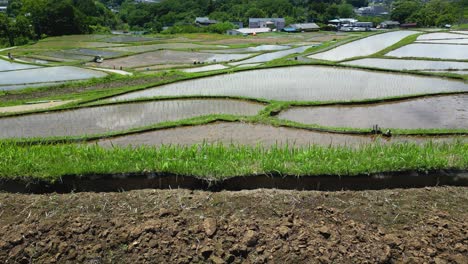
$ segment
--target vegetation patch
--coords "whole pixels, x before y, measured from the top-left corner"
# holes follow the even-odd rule
[[[155,172],[194,176],[212,180],[218,180],[234,176],[276,173],[284,175],[310,176],[315,175],[353,175],[392,171],[416,170],[421,171],[439,169],[468,169],[468,144],[459,142],[441,144],[431,143],[420,145],[410,143],[387,145],[373,144],[357,149],[346,147],[329,147],[311,146],[302,148],[274,147],[267,149],[260,147],[213,145],[196,145],[188,147],[174,146],[126,148],[115,147],[108,149],[95,145],[38,145],[22,146],[6,143],[0,143],[0,177],[6,179],[24,178],[44,180],[54,182],[67,175],[113,174]]]

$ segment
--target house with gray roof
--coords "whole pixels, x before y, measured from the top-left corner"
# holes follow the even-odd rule
[[[280,32],[285,26],[285,19],[283,18],[249,18],[249,28],[265,28],[276,29]]]

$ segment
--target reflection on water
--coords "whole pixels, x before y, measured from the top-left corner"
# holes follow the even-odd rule
[[[460,69],[468,69],[468,62],[441,61],[421,60],[388,59],[366,58],[366,59],[355,60],[342,63],[342,64],[349,65],[361,66],[387,69],[402,70],[437,70]]]
[[[365,56],[373,54],[390,46],[396,43],[404,38],[418,32],[412,31],[398,31],[394,32],[390,32],[376,35],[372,36],[345,44],[324,52],[315,54],[308,57],[311,58],[325,60],[338,61],[355,57],[360,56]]]
[[[125,100],[145,97],[164,96],[199,95],[211,95],[242,96],[254,98],[261,98],[286,101],[333,101],[340,100],[345,101],[429,93],[434,93],[456,91],[468,91],[468,86],[460,81],[452,81],[443,79],[399,74],[393,74],[361,70],[330,67],[312,66],[298,66],[292,67],[257,70],[227,74],[175,83],[126,94],[115,97],[111,100]]]
[[[174,100],[126,104],[87,108],[65,111],[6,118],[0,118],[0,138],[25,137],[72,136],[80,135],[105,133],[111,131],[116,131],[145,126],[166,121],[170,121],[183,119],[212,114],[255,115],[264,106],[257,104],[242,101],[228,100],[218,100]]]
[[[347,146],[356,147],[374,142],[379,142],[383,144],[407,142],[422,143],[429,141],[442,142],[453,141],[454,137],[411,137],[395,136],[391,138],[382,138],[378,137],[327,133],[316,132],[300,129],[281,127],[275,127],[267,125],[242,123],[217,123],[213,124],[160,130],[102,140],[98,141],[98,144],[106,147],[117,146],[126,146],[130,145],[134,146],[147,145],[155,146],[166,145],[190,145],[204,143],[217,143],[243,145],[257,146],[259,145],[267,147],[275,145],[302,146],[306,146],[314,144],[325,146]]]
[[[432,128],[468,128],[468,95],[455,95],[453,96],[444,96],[425,98],[391,103],[357,106],[338,106],[316,107],[298,107],[285,111],[279,115],[279,118],[309,124],[317,124],[325,126],[336,127],[370,128],[376,124],[385,128],[401,128],[405,129]]]
[[[281,51],[268,53],[264,54],[245,60],[239,62],[231,63],[230,64],[231,66],[235,66],[241,64],[248,64],[253,63],[266,62],[281,58],[295,53],[301,53],[310,48],[315,46],[316,45],[312,45],[308,46],[304,46],[296,48]]]
[[[468,60],[468,45],[461,45],[439,44],[422,44],[411,44],[400,48],[390,52],[386,54],[386,56],[401,57],[411,57],[432,58],[449,59],[464,60]]]
[[[33,69],[29,69],[18,71],[12,71],[0,73],[1,74],[0,83],[0,90],[10,90],[19,89],[23,87],[21,86],[18,87],[14,85],[21,85],[37,83],[57,82],[75,80],[87,79],[95,77],[103,77],[107,74],[100,72],[76,67],[66,66],[61,66],[59,67],[48,67]]]

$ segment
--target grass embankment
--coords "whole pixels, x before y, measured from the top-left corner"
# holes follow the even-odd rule
[[[7,179],[23,178],[34,180],[57,181],[62,176],[71,175],[110,174],[155,172],[194,176],[211,180],[220,180],[234,176],[276,173],[274,174],[303,176],[322,175],[352,175],[394,171],[416,170],[423,171],[441,169],[468,169],[468,144],[460,142],[453,143],[429,143],[421,145],[407,143],[390,145],[371,144],[357,149],[346,147],[328,147],[312,146],[300,148],[292,148],[288,146],[266,148],[259,147],[212,145],[196,145],[188,147],[174,146],[127,148],[116,147],[108,149],[95,145],[44,145],[20,146],[13,144],[0,144],[0,178]]]

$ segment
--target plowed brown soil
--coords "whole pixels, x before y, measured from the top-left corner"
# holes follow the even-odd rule
[[[422,189],[346,192],[314,192],[263,190],[232,192],[209,192],[182,190],[147,190],[118,193],[81,193],[61,195],[29,195],[0,193],[0,263],[214,263],[468,263],[468,187],[440,187]]]

